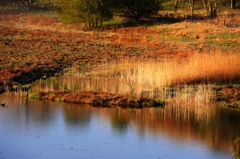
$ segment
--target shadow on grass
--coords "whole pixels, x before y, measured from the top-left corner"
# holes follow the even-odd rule
[[[0,15],[3,14],[1,15],[7,14],[5,15],[10,14],[18,14],[33,13],[33,14],[38,13],[47,12],[54,11],[49,8],[51,7],[43,7],[36,5],[30,7],[28,11],[27,10],[25,6],[19,4],[15,4],[1,3],[0,1]]]
[[[137,22],[130,20],[124,20],[123,18],[117,17],[118,18],[114,18],[114,19],[104,23],[103,25],[103,29],[119,28],[124,27],[132,27],[147,26],[151,26],[165,24],[169,24],[178,23],[184,21],[184,19],[172,18],[156,18],[148,20],[142,20],[137,23]]]

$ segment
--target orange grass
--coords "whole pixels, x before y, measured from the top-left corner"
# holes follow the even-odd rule
[[[163,58],[159,59],[142,61],[125,59],[120,62],[116,62],[103,66],[96,67],[94,70],[84,75],[77,76],[75,72],[71,78],[76,78],[75,84],[75,88],[78,87],[77,90],[100,91],[121,94],[127,94],[131,96],[137,96],[159,98],[169,98],[176,97],[178,101],[182,100],[187,102],[189,104],[196,102],[200,104],[203,102],[209,102],[212,97],[212,89],[211,85],[214,84],[239,83],[240,79],[240,55],[236,54],[228,54],[217,53],[213,54],[194,54],[185,58]],[[79,87],[79,83],[83,83],[84,87]],[[174,86],[176,87],[169,87]]]
[[[61,90],[91,91],[130,95],[130,97],[143,97],[159,99],[174,99],[173,102],[180,105],[184,103],[184,105],[196,105],[196,106],[210,103],[213,97],[212,84],[238,83],[240,79],[240,55],[236,54],[228,54],[216,53],[214,54],[194,54],[185,58],[166,58],[151,60],[147,60],[143,61],[126,59],[122,61],[100,66],[85,74],[74,72],[65,72],[66,76],[58,78],[59,82],[48,82],[44,84],[40,82],[40,89],[45,91],[50,90],[54,91],[56,86]]]
[[[164,86],[168,85],[189,84],[205,83],[206,84],[215,84],[236,83],[240,81],[240,54],[231,54],[215,53],[213,54],[195,54],[189,57],[183,58],[168,58],[156,60],[136,61],[125,61],[121,63],[118,67],[122,70],[128,70],[127,76],[134,78],[140,83],[151,86]],[[132,70],[137,70],[136,73],[132,73]]]

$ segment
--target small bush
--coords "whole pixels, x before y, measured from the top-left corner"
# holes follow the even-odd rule
[[[221,103],[221,106],[225,107],[234,108],[240,108],[240,102],[238,101],[239,102],[234,102],[230,103],[224,102]]]
[[[156,101],[155,99],[153,103],[154,107],[164,107],[166,103],[165,102],[164,100],[160,99],[156,99]]]
[[[0,105],[4,107],[6,105],[5,102],[1,102]]]
[[[31,99],[40,99],[41,98],[38,93],[31,93],[27,96]]]
[[[59,98],[55,98],[54,101],[59,103],[60,101],[61,103],[61,99]]]

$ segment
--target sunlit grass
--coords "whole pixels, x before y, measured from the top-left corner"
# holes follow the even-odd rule
[[[127,70],[127,76],[131,76],[133,79],[133,75],[139,83],[147,83],[151,85],[158,86],[172,85],[181,84],[194,84],[201,83],[210,84],[208,83],[214,84],[235,83],[240,80],[240,54],[230,54],[216,53],[214,54],[193,54],[192,56],[184,58],[165,58],[157,60],[135,61],[124,61],[117,66],[121,70]],[[112,68],[117,68],[115,66]]]
[[[68,58],[67,62],[73,63],[72,67],[78,67],[76,70],[82,69],[81,73],[75,72],[69,77],[63,77],[61,90],[75,90],[82,91],[86,90],[99,91],[121,94],[128,94],[132,96],[145,96],[167,98],[168,96],[177,97],[185,97],[191,94],[203,94],[209,90],[209,84],[239,83],[239,55],[230,53],[238,50],[240,39],[239,28],[228,28],[203,22],[192,23],[188,22],[147,26],[131,27],[125,27],[121,28],[115,27],[99,32],[95,31],[89,32],[85,32],[75,25],[66,24],[50,17],[46,17],[42,15],[37,15],[33,18],[29,13],[25,15],[9,15],[2,17],[1,26],[18,30],[33,31],[34,34],[13,34],[12,38],[7,35],[2,38],[5,41],[11,39],[20,39],[19,42],[22,42],[26,39],[35,40],[33,44],[28,42],[25,43],[18,43],[12,47],[6,47],[3,49],[6,53],[11,52],[18,52],[18,56],[13,58],[14,62],[9,62],[9,56],[2,57],[8,67],[13,68],[16,61],[23,67],[30,65],[29,70],[35,68],[44,61],[46,66],[51,67],[54,61],[59,61],[55,65],[64,63],[63,58]],[[54,83],[42,84],[43,90],[51,90],[55,87],[45,88],[49,85],[54,85]],[[120,22],[118,18],[105,25],[114,25]],[[34,31],[45,31],[40,34]],[[204,85],[201,89],[198,84]],[[41,37],[43,42],[37,40]],[[183,95],[176,94],[178,92],[183,93]],[[96,66],[96,70],[90,69]],[[20,47],[16,51],[16,46]],[[50,60],[53,56],[55,60]],[[195,53],[200,51],[202,54]],[[68,36],[64,33],[70,33]],[[130,55],[133,57],[128,59]],[[25,48],[21,47],[24,44]]]
[[[144,60],[144,61],[125,59],[122,61],[115,62],[97,67],[86,74],[75,71],[67,71],[63,74],[67,76],[60,77],[47,82],[41,81],[39,86],[37,86],[40,91],[51,90],[49,91],[60,90],[88,91],[105,92],[116,94],[123,94],[136,97],[160,99],[174,99],[178,103],[184,103],[189,105],[196,104],[200,105],[211,101],[213,97],[213,86],[217,84],[219,85],[224,84],[231,84],[238,83],[240,79],[240,58],[239,54],[227,54],[218,53],[214,54],[194,54],[186,58],[164,58],[152,60]]]

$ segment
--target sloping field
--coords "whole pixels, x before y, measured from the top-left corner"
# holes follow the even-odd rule
[[[65,24],[52,17],[41,14],[26,14],[19,13],[17,14],[1,14],[0,17],[0,78],[0,90],[3,91],[4,86],[11,86],[17,84],[24,84],[29,83],[44,76],[52,76],[56,73],[68,67],[74,67],[79,71],[84,73],[96,65],[112,62],[122,59],[129,58],[137,60],[155,59],[163,57],[172,58],[186,58],[196,53],[208,53],[223,52],[228,53],[240,51],[240,30],[236,28],[228,28],[205,23],[191,23],[187,22],[149,26],[130,27],[122,28],[115,27],[104,31],[82,31],[81,26]]]

